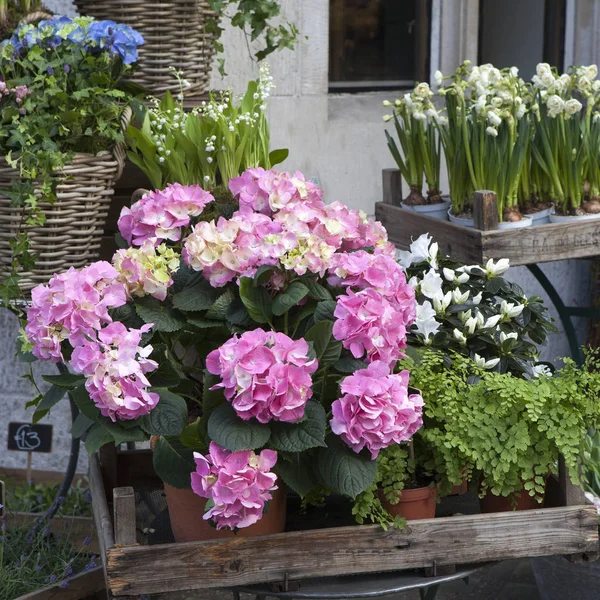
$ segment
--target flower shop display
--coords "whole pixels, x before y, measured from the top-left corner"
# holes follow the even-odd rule
[[[260,47],[252,50],[256,60],[260,61],[276,50],[293,49],[297,40],[298,32],[296,25],[280,18],[281,5],[277,0],[256,0],[250,3],[239,0],[178,0],[171,2],[156,0],[135,0],[124,3],[120,0],[74,0],[79,13],[102,19],[110,19],[131,25],[143,35],[147,43],[140,50],[139,69],[131,79],[153,93],[181,91],[171,75],[172,68],[185,74],[185,86],[181,93],[186,96],[198,95],[206,92],[212,68],[215,52],[222,53],[224,49],[220,39],[223,32],[222,21],[226,20],[244,32],[252,42],[260,41]],[[224,59],[220,57],[217,61],[220,72],[224,75]],[[182,43],[182,32],[185,32],[185,43]]]
[[[269,169],[287,158],[289,151],[282,149],[270,151],[270,134],[266,114],[267,102],[274,85],[267,62],[259,66],[259,80],[249,82],[245,95],[238,101],[230,91],[209,95],[209,99],[190,112],[184,111],[182,99],[175,101],[169,91],[160,102],[155,99],[152,106],[143,113],[140,129],[130,126],[127,130],[127,139],[129,147],[128,156],[146,175],[155,189],[162,189],[172,182],[187,185],[198,184],[218,195],[232,198],[227,185],[229,180],[237,177],[247,169],[257,167]]]
[[[115,180],[119,177],[124,162],[123,129],[129,117],[128,103],[132,97],[121,86],[123,76],[130,71],[137,58],[137,48],[143,41],[138,33],[126,26],[84,18],[55,17],[32,24],[20,25],[11,38],[0,43],[0,152],[2,156],[0,164],[0,260],[2,276],[0,295],[4,301],[29,293],[32,288],[52,275],[71,266],[81,267],[96,258]]]
[[[75,374],[47,378],[54,391],[36,399],[35,421],[43,416],[69,388],[82,413],[74,427],[91,453],[110,442],[153,440],[153,463],[168,492],[182,489],[218,530],[247,528],[259,522],[268,505],[285,486],[307,499],[335,493],[354,499],[377,479],[377,457],[384,448],[408,442],[422,424],[423,398],[409,387],[409,371],[394,372],[406,346],[407,333],[416,316],[415,295],[380,224],[338,202],[324,204],[321,190],[302,176],[256,167],[228,181],[235,201],[217,199],[198,185],[169,184],[164,190],[151,192],[121,214],[119,229],[129,247],[118,250],[111,263],[101,262],[54,276],[48,284],[34,288],[25,331],[25,347],[41,360],[68,362]],[[175,510],[170,515],[174,531],[188,523]]]

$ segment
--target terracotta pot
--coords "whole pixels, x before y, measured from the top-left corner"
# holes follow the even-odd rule
[[[462,480],[461,484],[455,485],[452,488],[449,494],[447,495],[451,496],[458,495],[462,495],[468,492],[468,482],[466,478],[466,477]]]
[[[247,537],[273,534],[283,532],[285,527],[286,511],[286,491],[283,485],[273,493],[273,498],[269,504],[268,511],[256,524],[240,529],[235,533],[229,529],[218,530],[202,518],[205,511],[206,499],[199,496],[189,489],[177,489],[165,483],[164,485],[172,530],[176,542],[183,542],[200,541],[235,537]]]
[[[497,496],[488,491],[484,497],[480,499],[480,508],[482,513],[486,513],[505,512],[515,510],[529,510],[542,508],[542,503],[539,503],[524,490],[521,492],[517,492],[509,496]]]
[[[378,493],[383,506],[392,516],[401,516],[409,520],[429,519],[435,517],[437,488],[431,486],[411,489],[406,489],[401,492],[398,503],[392,504],[384,497],[382,492]]]

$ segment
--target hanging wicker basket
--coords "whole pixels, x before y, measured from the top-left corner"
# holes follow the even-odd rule
[[[29,238],[31,251],[39,256],[33,271],[20,273],[21,277],[19,284],[24,296],[28,297],[32,288],[41,283],[47,283],[54,273],[63,272],[72,266],[78,268],[98,259],[100,246],[116,181],[120,178],[125,162],[125,149],[123,144],[119,144],[111,151],[102,151],[95,155],[80,153],[75,154],[71,163],[65,165],[59,175],[60,179],[56,192],[57,198],[53,203],[39,203],[46,216],[46,223],[42,226],[22,226],[28,212],[21,207],[13,207],[9,198],[2,194],[2,189],[9,188],[20,175],[18,170],[9,166],[4,157],[0,157],[0,278],[8,275],[11,269],[12,251],[10,244],[20,230],[26,232]],[[131,117],[131,111],[128,107],[122,116],[122,127],[126,127]]]
[[[137,68],[132,80],[156,94],[162,93],[168,90],[179,94],[179,85],[169,67],[173,67],[183,72],[183,76],[191,85],[183,90],[185,96],[199,95],[207,91],[214,53],[214,34],[208,33],[205,26],[208,19],[217,15],[210,9],[207,0],[74,0],[79,13],[101,20],[108,19],[129,25],[138,31],[144,37],[145,43],[138,48],[139,56]]]

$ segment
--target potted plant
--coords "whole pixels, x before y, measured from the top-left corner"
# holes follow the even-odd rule
[[[123,123],[129,119],[128,104],[131,97],[121,86],[123,76],[130,71],[137,57],[137,46],[143,42],[138,33],[126,26],[83,18],[56,17],[33,24],[20,25],[11,38],[0,44],[0,205],[0,270],[2,277],[0,296],[5,303],[28,292],[55,272],[74,266],[82,266],[97,256],[114,182],[118,179],[124,162],[123,141]]]
[[[140,128],[130,126],[127,131],[128,156],[147,176],[154,189],[162,189],[169,183],[179,183],[185,185],[199,184],[217,195],[229,196],[228,182],[250,168],[259,167],[269,169],[287,158],[289,152],[284,149],[270,151],[270,133],[266,115],[267,103],[274,86],[268,63],[261,63],[258,80],[249,82],[245,95],[237,101],[232,90],[209,94],[209,99],[188,113],[184,110],[182,98],[176,101],[168,91],[160,102],[156,98],[148,109],[143,108],[139,116]]]
[[[286,48],[293,49],[297,39],[298,31],[295,25],[279,18],[281,7],[279,2],[272,0],[258,0],[250,3],[239,0],[180,0],[174,3],[157,0],[140,0],[124,3],[120,0],[105,0],[98,2],[91,0],[74,0],[79,13],[102,19],[110,19],[125,23],[135,28],[148,40],[140,54],[140,66],[132,80],[154,93],[161,93],[166,91],[179,92],[179,87],[172,77],[171,69],[174,68],[185,77],[185,87],[181,93],[186,96],[200,95],[206,91],[212,69],[214,53],[223,51],[223,44],[219,41],[223,30],[221,19],[227,19],[233,26],[242,30],[252,41],[261,40],[261,45],[254,55],[259,62],[274,51]],[[219,71],[224,75],[224,60],[218,59]],[[186,31],[186,44],[181,44],[181,32]]]
[[[0,42],[10,36],[12,32],[20,22],[24,22],[31,23],[39,20],[48,18],[51,16],[45,8],[41,0],[0,0]]]
[[[170,185],[164,190],[150,193],[121,215],[118,228],[129,247],[117,251],[112,264],[100,262],[56,276],[35,290],[25,329],[26,345],[39,359],[68,362],[75,374],[48,378],[54,391],[38,398],[34,421],[42,417],[68,388],[83,414],[74,427],[91,453],[108,443],[154,439],[153,460],[171,501],[172,489],[186,489],[186,502],[195,502],[195,513],[213,521],[219,529],[244,529],[260,522],[269,501],[274,512],[284,485],[305,497],[334,493],[354,498],[377,479],[377,456],[384,447],[409,441],[421,424],[422,399],[408,390],[409,374],[392,372],[405,347],[407,330],[415,316],[415,298],[381,225],[338,203],[324,204],[319,188],[300,175],[255,168],[228,182],[236,202],[218,200],[198,186]],[[192,524],[173,510],[170,519],[179,540],[206,536],[206,531],[191,533]],[[283,519],[272,517],[279,529]]]
[[[393,108],[393,114],[383,117],[386,122],[393,120],[397,137],[400,144],[400,149],[394,138],[386,131],[388,147],[403,177],[410,189],[409,193],[402,203],[403,207],[420,212],[432,217],[447,220],[447,213],[450,201],[442,198],[440,188],[440,140],[434,124],[441,118],[431,99],[434,94],[427,83],[418,83],[412,92],[406,94],[392,105],[389,101],[384,101],[384,106]],[[427,197],[422,196],[423,178],[426,182],[428,187]]]

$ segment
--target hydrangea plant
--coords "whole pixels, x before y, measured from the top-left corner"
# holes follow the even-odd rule
[[[137,58],[137,47],[144,42],[140,35],[130,27],[109,21],[95,21],[89,18],[54,17],[36,24],[20,25],[10,38],[0,43],[0,153],[9,165],[19,170],[23,179],[2,192],[17,206],[24,206],[25,218],[22,225],[44,225],[45,216],[39,205],[39,201],[54,201],[58,174],[75,152],[94,153],[110,148],[123,140],[120,121],[124,108],[132,98],[122,85],[122,77],[129,72]],[[36,258],[30,254],[27,233],[19,230],[13,243],[14,260],[12,270],[0,284],[0,297],[7,301],[20,295],[18,284],[20,270],[32,268]]]
[[[198,186],[174,185],[148,194],[120,215],[120,234],[131,246],[116,253],[112,263],[99,262],[78,271],[71,269],[34,290],[25,328],[26,346],[38,359],[69,362],[74,374],[45,378],[54,385],[36,400],[36,422],[70,389],[81,413],[74,426],[75,435],[86,436],[86,447],[91,453],[104,444],[155,438],[154,465],[163,481],[178,488],[190,488],[208,499],[206,517],[221,527],[245,527],[259,519],[275,488],[284,483],[304,498],[332,492],[355,498],[377,478],[376,458],[383,449],[409,441],[422,424],[423,399],[408,387],[409,371],[394,372],[404,354],[408,332],[416,316],[415,292],[409,284],[381,225],[338,202],[324,204],[321,190],[298,172],[292,174],[254,167],[228,183],[236,205],[217,199]],[[234,488],[223,483],[233,478],[242,483]]]

